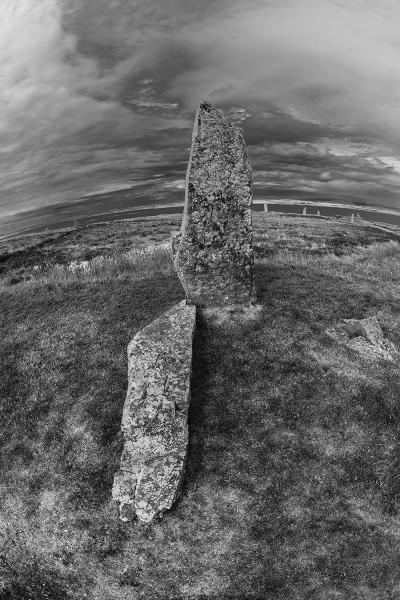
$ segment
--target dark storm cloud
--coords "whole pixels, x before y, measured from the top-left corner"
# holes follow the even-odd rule
[[[384,202],[385,193],[394,206],[399,185],[400,63],[398,59],[400,12],[397,3],[387,0],[373,2],[329,0],[204,0],[130,0],[8,0],[0,6],[0,134],[3,138],[0,153],[0,215],[43,205],[75,201],[82,196],[131,186],[131,182],[147,184],[160,197],[164,190],[180,189],[185,169],[194,110],[200,98],[205,96],[225,108],[244,130],[259,187],[287,184],[287,189],[335,194],[338,199],[351,195]]]
[[[317,123],[301,121],[297,120],[289,114],[276,111],[263,117],[263,113],[249,117],[243,125],[246,133],[246,141],[248,145],[258,145],[268,141],[279,142],[313,141],[327,134],[329,130],[327,127],[322,127]]]

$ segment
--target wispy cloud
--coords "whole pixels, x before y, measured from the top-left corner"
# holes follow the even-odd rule
[[[81,193],[101,187],[106,180],[112,185],[119,177],[128,180],[130,175],[150,154],[144,150],[135,151],[135,140],[150,130],[161,131],[165,128],[187,126],[188,122],[182,118],[166,119],[161,115],[136,114],[122,103],[118,94],[125,77],[135,72],[133,59],[122,60],[111,68],[104,68],[96,58],[82,55],[78,49],[78,38],[71,33],[66,33],[62,26],[63,18],[62,4],[57,0],[6,0],[0,7],[0,132],[2,143],[0,154],[0,213],[9,213],[27,209],[45,203],[54,203],[76,199]],[[130,154],[119,148],[131,145]]]
[[[278,3],[261,1],[232,15],[228,12],[216,21],[211,18],[198,28],[190,23],[181,33],[198,57],[198,66],[179,74],[171,84],[171,94],[185,97],[189,103],[195,103],[200,95],[207,95],[220,102],[259,100],[273,104],[287,110],[296,110],[300,116],[343,126],[363,125],[373,128],[396,129],[400,128],[400,83],[399,40],[400,6],[390,0],[370,2],[344,3],[333,0],[283,0]]]

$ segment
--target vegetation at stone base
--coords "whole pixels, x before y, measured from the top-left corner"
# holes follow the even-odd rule
[[[381,232],[349,225],[345,251],[309,253],[307,247],[329,247],[337,223],[323,220],[303,221],[308,241],[305,249],[297,219],[262,216],[256,222],[257,237],[271,224],[270,240],[288,240],[265,258],[259,252],[257,284],[261,310],[257,320],[241,322],[199,320],[196,338],[190,426],[191,440],[183,496],[163,521],[147,527],[120,524],[109,502],[113,475],[118,465],[121,447],[119,425],[126,388],[126,344],[135,332],[184,296],[172,269],[154,273],[143,263],[112,278],[112,267],[100,277],[90,272],[55,281],[45,278],[8,285],[5,281],[14,267],[5,265],[0,293],[1,310],[0,449],[0,599],[18,600],[237,599],[306,600],[389,600],[400,596],[399,510],[400,506],[399,373],[397,364],[362,360],[355,352],[333,343],[324,330],[342,318],[362,318],[376,313],[386,336],[400,349],[400,250],[397,242],[381,238]],[[295,245],[293,227],[298,227],[299,244]]]

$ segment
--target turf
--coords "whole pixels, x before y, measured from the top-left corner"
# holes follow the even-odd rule
[[[16,600],[234,599],[309,600],[391,600],[400,596],[399,510],[400,506],[399,376],[398,363],[363,360],[354,352],[333,342],[324,331],[340,319],[376,314],[387,337],[400,349],[400,246],[381,232],[319,219],[261,216],[255,222],[256,235],[269,245],[268,255],[258,251],[256,277],[260,310],[255,320],[235,322],[199,317],[194,349],[189,458],[182,497],[162,521],[146,527],[119,523],[110,500],[112,480],[121,452],[119,425],[126,388],[126,344],[137,330],[183,297],[180,284],[164,258],[161,267],[142,260],[138,266],[115,268],[127,246],[110,249],[115,259],[96,271],[56,277],[47,252],[46,269],[22,282],[11,284],[6,269],[0,289],[1,315],[1,403],[0,598]],[[170,232],[151,230],[148,241],[161,240]]]
[[[181,216],[170,215],[153,218],[140,218],[127,221],[119,221],[108,223],[101,223],[47,234],[33,235],[0,243],[0,276],[3,280],[7,277],[7,283],[16,283],[29,280],[32,276],[32,270],[34,266],[44,267],[56,264],[66,265],[74,261],[90,260],[98,256],[113,256],[132,249],[169,239],[172,231],[180,229]]]

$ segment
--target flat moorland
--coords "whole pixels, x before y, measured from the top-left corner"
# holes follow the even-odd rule
[[[44,267],[56,264],[66,265],[73,261],[89,260],[95,257],[102,256],[118,255],[122,252],[160,241],[169,239],[171,231],[179,229],[181,217],[177,215],[141,218],[129,221],[119,221],[107,223],[101,223],[45,234],[33,235],[0,243],[0,277],[4,280],[6,275],[9,281],[16,282],[29,279],[32,273],[32,267],[37,266]]]
[[[369,360],[330,339],[325,330],[344,318],[377,316],[386,337],[400,349],[400,246],[396,233],[327,219],[285,217],[255,214],[256,276],[259,308],[253,320],[199,319],[195,340],[188,465],[182,497],[162,521],[149,526],[119,523],[110,500],[112,482],[121,454],[120,420],[126,389],[126,345],[136,331],[184,297],[165,242],[179,223],[179,218],[112,224],[107,242],[107,224],[24,243],[3,251],[0,278],[0,359],[2,367],[0,382],[0,596],[1,600],[174,600],[185,599],[244,600],[394,600],[400,596],[400,453],[398,392],[400,377],[398,361]]]

